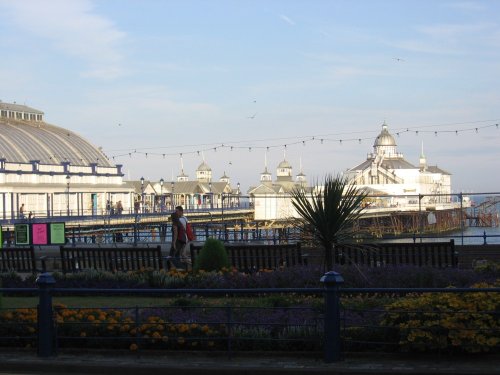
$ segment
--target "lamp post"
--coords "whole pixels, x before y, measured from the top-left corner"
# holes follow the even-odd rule
[[[210,203],[210,207],[212,210],[213,206],[213,197],[212,188],[212,184],[213,183],[209,182],[209,189]]]
[[[171,181],[171,201],[170,199],[171,203],[172,209],[173,210],[175,206],[174,201],[174,181]]]
[[[70,214],[69,198],[70,192],[70,180],[71,178],[69,174],[66,177],[67,191],[66,204],[67,212],[67,216],[71,215]]]
[[[237,186],[237,206],[239,209],[240,205],[240,184],[238,181]]]
[[[163,210],[163,188],[164,180],[162,177],[160,180],[160,212],[164,211]]]
[[[140,182],[141,180],[141,201],[142,211],[144,214],[144,177],[141,177]]]

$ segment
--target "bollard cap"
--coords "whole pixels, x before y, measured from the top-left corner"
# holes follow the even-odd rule
[[[39,275],[36,280],[36,284],[39,285],[52,285],[56,283],[56,282],[52,274],[47,272]]]
[[[344,280],[340,273],[334,271],[330,271],[326,273],[321,277],[320,282],[324,283],[326,285],[324,286],[329,286],[340,285],[344,283]]]

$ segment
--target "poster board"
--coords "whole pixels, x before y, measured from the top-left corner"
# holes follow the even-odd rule
[[[15,227],[15,244],[16,246],[20,245],[21,246],[30,245],[30,228],[29,224],[15,224],[14,229]]]
[[[65,236],[65,223],[61,222],[63,223],[50,223],[50,228],[49,232],[50,236],[50,244],[55,245],[64,245],[66,241]]]
[[[35,245],[47,245],[48,243],[48,228],[46,223],[33,223],[32,226],[32,244]]]

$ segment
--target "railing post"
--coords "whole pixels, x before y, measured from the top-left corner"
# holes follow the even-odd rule
[[[51,273],[41,273],[36,280],[36,284],[39,289],[39,302],[37,311],[38,331],[38,357],[50,357],[54,355],[54,336],[53,313],[51,289],[56,282]]]
[[[325,291],[325,307],[324,330],[324,335],[325,339],[324,346],[324,359],[326,363],[337,362],[341,360],[341,348],[340,325],[340,287],[344,282],[343,277],[338,273],[333,271],[329,271],[319,280],[323,283]]]

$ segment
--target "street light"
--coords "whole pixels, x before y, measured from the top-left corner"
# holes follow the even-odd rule
[[[209,182],[209,191],[210,195],[209,193],[210,199],[210,207],[212,210],[213,206],[213,197],[212,188],[212,184],[213,183]]]
[[[240,188],[240,184],[238,181],[237,186],[237,206],[239,209],[240,205],[240,193],[241,195]]]
[[[173,210],[175,206],[174,205],[174,181],[171,181],[171,207],[172,205],[171,209]]]
[[[160,212],[164,211],[163,210],[163,188],[164,180],[162,177],[160,180]]]
[[[67,216],[71,215],[70,214],[69,202],[70,186],[70,180],[71,178],[69,174],[66,176],[67,190],[67,209]]]
[[[144,177],[141,177],[140,182],[141,180],[141,200],[142,210],[144,214]]]

